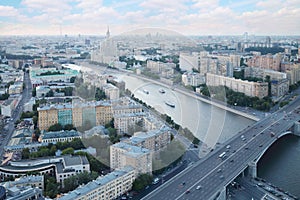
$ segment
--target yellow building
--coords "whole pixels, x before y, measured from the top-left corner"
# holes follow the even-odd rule
[[[110,122],[112,118],[113,117],[111,104],[107,103],[104,103],[96,105],[96,123],[97,127],[99,125],[104,125]]]
[[[58,110],[54,107],[44,107],[42,108],[38,108],[38,125],[40,130],[47,130],[50,126],[58,123]]]
[[[82,127],[82,108],[79,104],[78,106],[75,105],[72,110],[73,123],[74,127]]]

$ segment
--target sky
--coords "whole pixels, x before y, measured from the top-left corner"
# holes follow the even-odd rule
[[[0,35],[58,35],[62,34],[75,35],[105,35],[108,25],[112,35],[118,35],[130,31],[143,28],[159,28],[174,31],[184,35],[242,35],[245,31],[249,34],[262,35],[300,35],[300,0],[249,0],[245,1],[239,0],[114,0],[110,1],[106,0],[0,0]]]

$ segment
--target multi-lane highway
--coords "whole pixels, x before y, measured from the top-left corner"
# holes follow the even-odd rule
[[[218,195],[218,193],[245,169],[249,163],[261,155],[264,150],[276,140],[280,135],[291,127],[295,121],[300,121],[300,99],[298,98],[283,109],[260,121],[242,131],[226,143],[223,147],[216,150],[207,157],[194,164],[192,167],[181,173],[145,197],[144,200],[148,199],[163,200],[168,199],[172,200],[183,199],[209,199]],[[222,152],[226,152],[223,159],[219,158],[219,156]],[[226,148],[229,144],[231,148]],[[274,132],[274,136],[270,133]]]

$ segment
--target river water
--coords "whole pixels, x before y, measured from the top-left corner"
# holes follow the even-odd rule
[[[209,146],[213,146],[218,142],[223,142],[230,138],[239,131],[243,129],[254,122],[254,121],[232,113],[203,102],[170,89],[129,76],[125,75],[119,75],[118,78],[126,82],[126,87],[138,98],[142,100],[149,105],[150,105],[160,112],[171,116],[173,120],[184,128],[188,128],[198,138]],[[165,104],[166,100],[175,104],[175,109]],[[159,92],[160,87],[164,89],[165,93],[163,94]],[[145,91],[149,91],[148,95]]]
[[[124,80],[126,83],[126,87],[137,97],[153,107],[160,112],[167,114],[172,117],[176,123],[191,130],[196,137],[208,144],[208,146],[212,146],[217,142],[224,142],[233,136],[239,131],[254,123],[254,121],[246,118],[213,106],[175,91],[169,88],[162,87],[127,75],[119,75],[118,78]],[[259,163],[258,168],[258,176],[263,178],[270,182],[299,197],[300,195],[300,138],[293,136],[288,137],[284,137],[272,146],[263,157]],[[175,104],[175,109],[165,104],[165,101],[170,101]],[[158,91],[161,87],[166,91],[163,95]],[[145,90],[149,92],[149,94],[145,94]]]
[[[300,197],[300,138],[293,135],[289,135],[282,138],[272,145],[269,149],[261,159],[258,164],[258,176],[279,187],[285,190],[298,197]]]
[[[210,146],[214,146],[218,142],[224,142],[233,136],[239,131],[254,123],[254,121],[238,115],[210,105],[201,101],[174,91],[172,89],[163,87],[126,75],[117,75],[118,78],[125,81],[127,88],[137,97],[153,107],[160,112],[171,116],[173,120],[184,128],[185,127],[192,131],[195,136],[206,143]],[[258,164],[258,176],[263,178],[270,182],[299,197],[300,197],[300,138],[293,136],[285,136],[278,141],[267,151]],[[175,109],[165,104],[165,101],[170,101],[175,104]],[[158,90],[162,87],[166,92],[165,94],[161,94]],[[148,90],[149,94],[145,94],[144,90]]]

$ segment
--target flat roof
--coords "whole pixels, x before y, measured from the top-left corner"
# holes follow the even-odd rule
[[[119,170],[117,170],[110,173],[106,175],[101,177],[102,176],[99,177],[95,180],[90,182],[83,186],[80,186],[74,190],[70,192],[59,198],[59,200],[72,200],[77,198],[81,196],[84,196],[92,191],[97,190],[95,189],[99,188],[116,179],[119,177],[123,176],[130,172],[134,170],[135,169],[129,166],[127,166]]]

